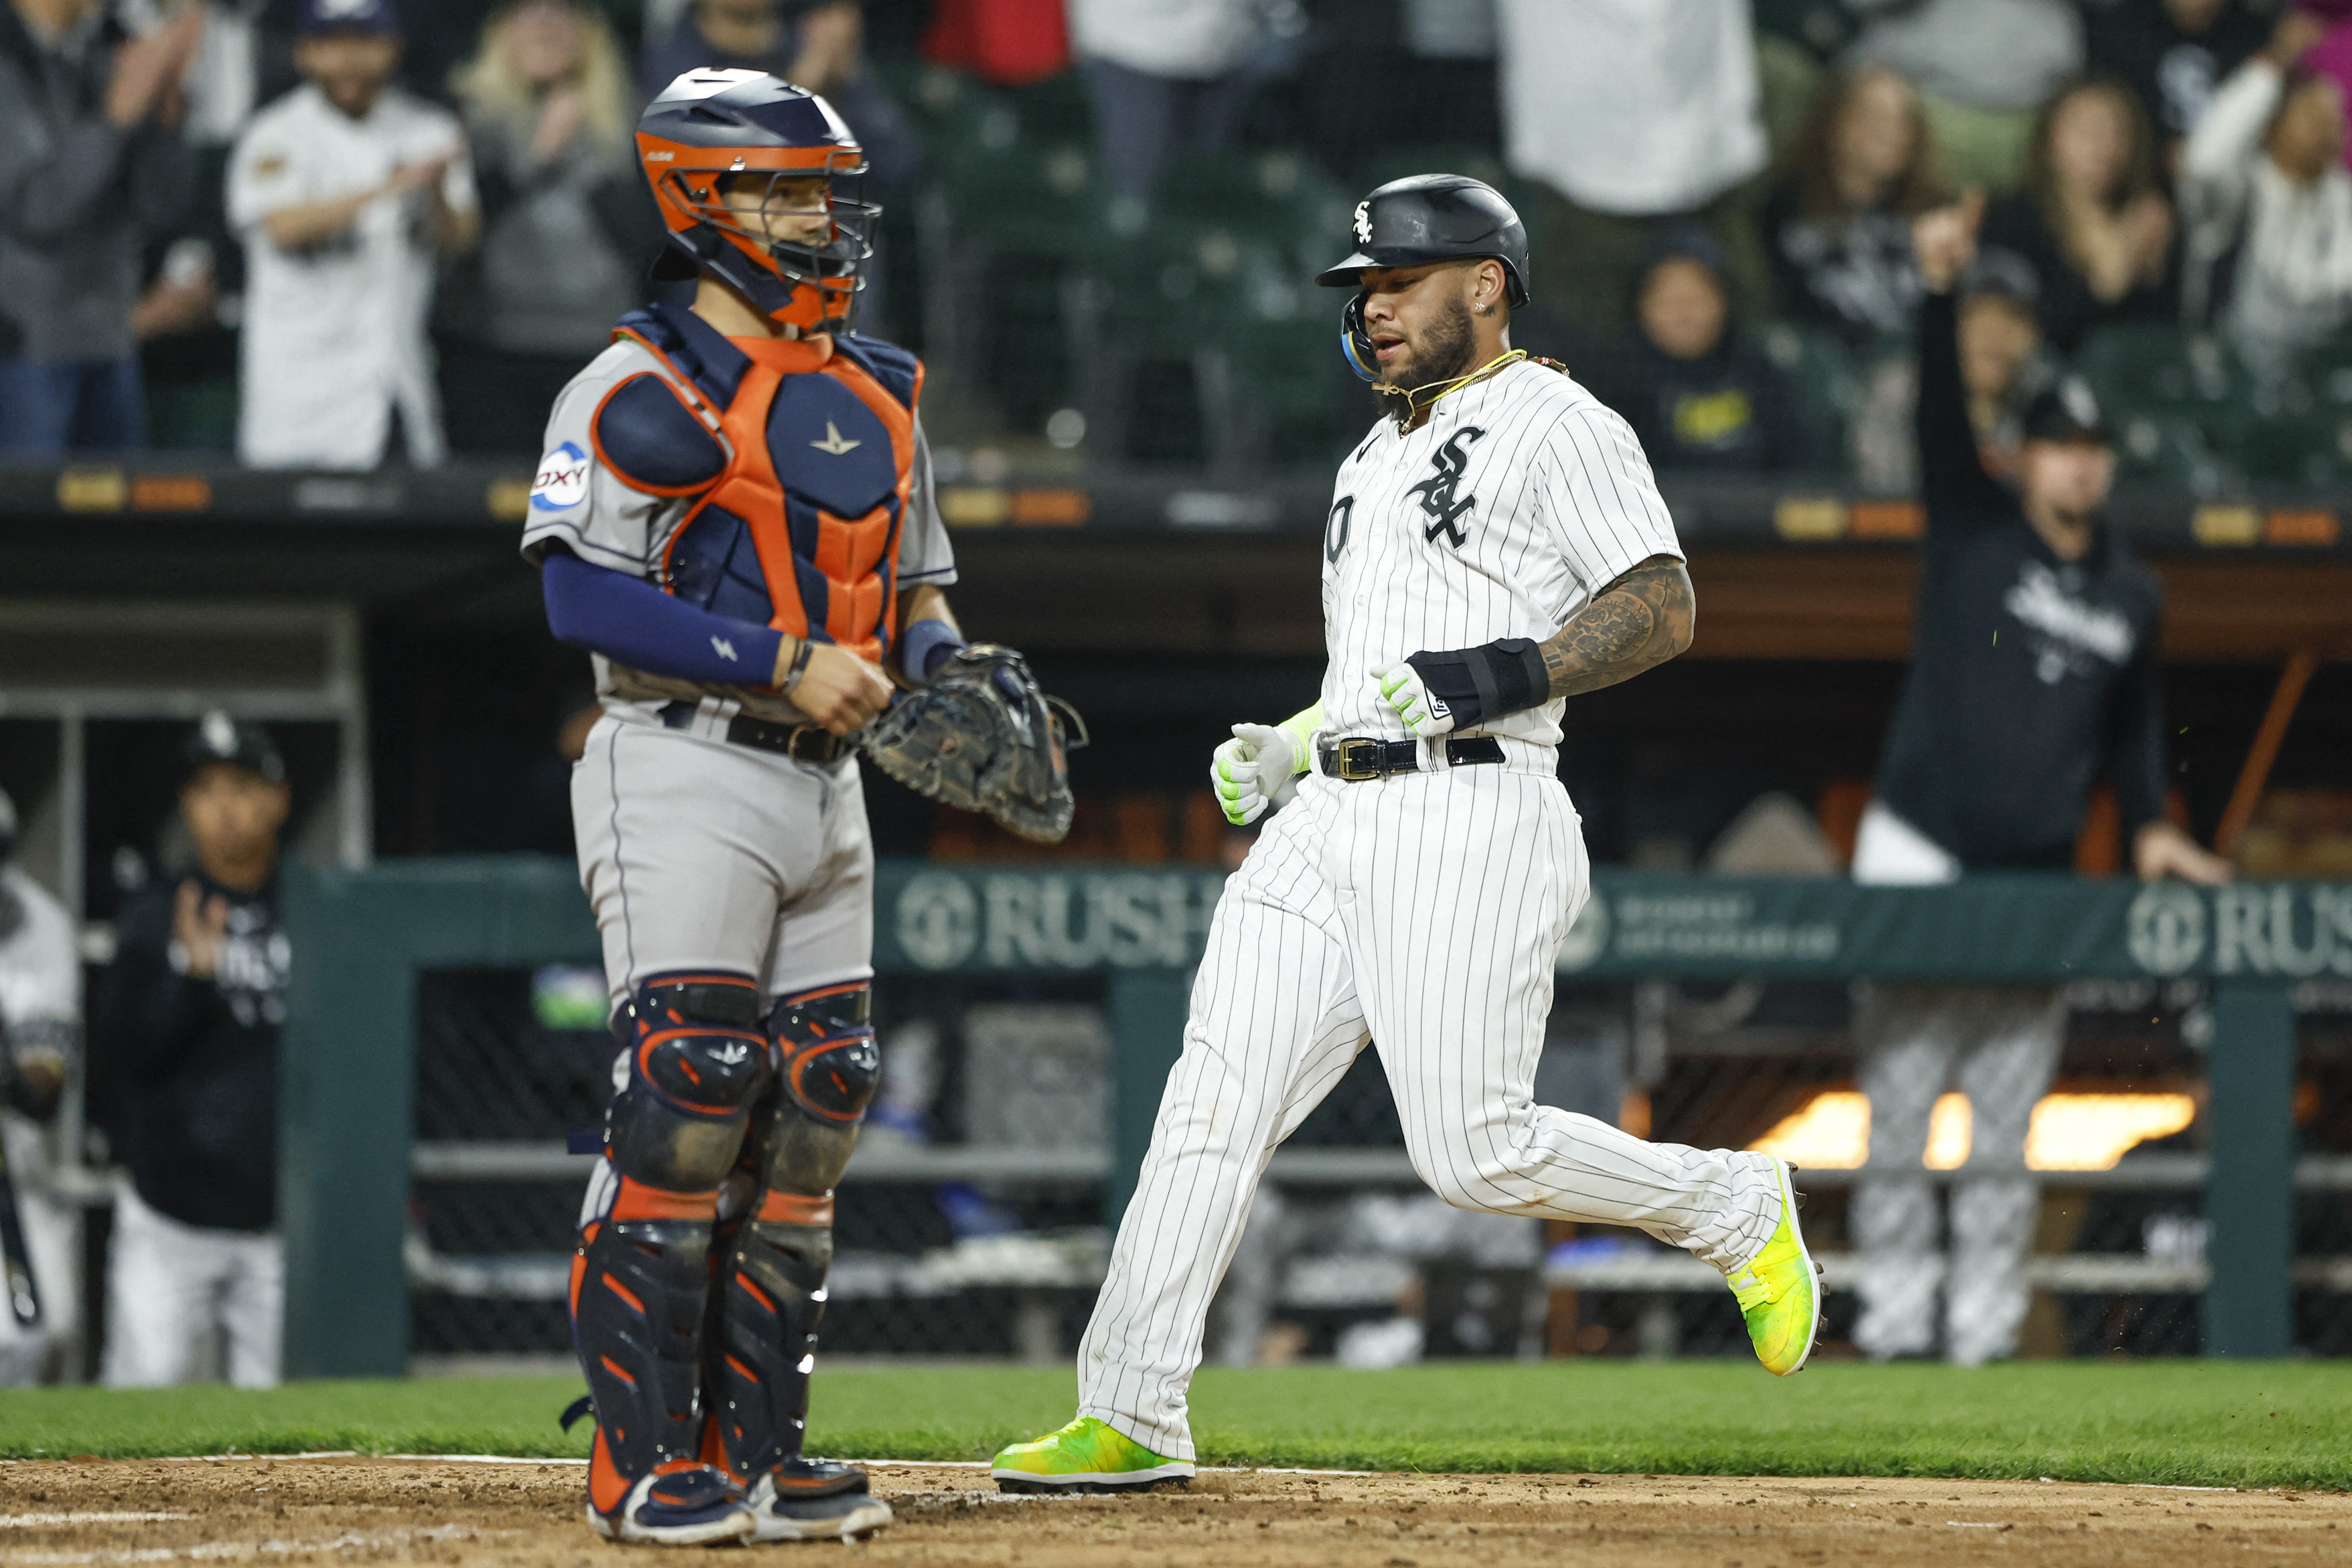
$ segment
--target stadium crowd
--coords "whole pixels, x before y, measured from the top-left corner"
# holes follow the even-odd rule
[[[640,296],[658,235],[628,138],[639,106],[681,70],[704,64],[768,68],[828,94],[867,147],[875,195],[901,211],[861,306],[861,325],[947,354],[929,298],[973,299],[914,267],[914,210],[946,211],[954,266],[1048,255],[1124,286],[1112,242],[1189,204],[1243,234],[1279,225],[1260,195],[1354,190],[1430,162],[1502,179],[1537,231],[1535,304],[1518,342],[1564,360],[1633,422],[1659,467],[1846,473],[1878,489],[1906,489],[1917,278],[1908,225],[1965,188],[1992,196],[1960,319],[1972,417],[1996,468],[2015,439],[2015,412],[2069,361],[2149,417],[2126,426],[2126,463],[2179,478],[2327,483],[2336,456],[2293,419],[2335,384],[2352,303],[2352,181],[2344,152],[2352,9],[2341,0],[508,0],[484,13],[476,0],[9,0],[0,38],[0,454],[231,446],[256,466],[349,468],[533,451],[551,395]],[[976,145],[1018,163],[1042,204],[962,222],[986,174]],[[2290,415],[2284,440],[2147,397],[2188,377],[2202,399]],[[1085,341],[1013,340],[980,324],[990,358],[1076,360]],[[1010,435],[1066,398],[1055,390],[996,411]],[[1001,362],[961,381],[967,398],[1023,379]],[[1062,99],[1084,103],[1075,150],[1054,133]],[[1053,238],[1056,192],[1087,236]],[[1160,455],[1146,438],[1109,455]]]

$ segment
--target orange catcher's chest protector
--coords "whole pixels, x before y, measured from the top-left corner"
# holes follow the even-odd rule
[[[846,648],[878,664],[894,642],[898,552],[912,487],[915,409],[923,371],[912,353],[870,339],[825,337],[766,340],[728,339],[687,311],[658,305],[624,317],[614,330],[651,352],[660,369],[626,379],[608,393],[591,424],[598,459],[634,489],[696,497],[660,557],[664,590],[713,612]]]

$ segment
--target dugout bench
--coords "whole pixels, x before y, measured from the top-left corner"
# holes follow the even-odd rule
[[[2293,1220],[2298,1174],[2293,1109],[2296,1061],[2293,988],[2307,980],[2352,976],[2352,886],[2304,883],[2207,889],[2033,875],[1981,876],[1937,889],[1861,888],[1841,881],[1744,880],[1597,873],[1594,897],[1559,958],[1562,977],[1834,980],[1856,977],[1981,982],[2191,977],[2210,982],[2214,1028],[2209,1063],[2210,1157],[2174,1155],[2164,1185],[2202,1184],[2211,1234],[2204,1305],[2209,1354],[2280,1356],[2291,1347]],[[595,962],[598,944],[572,862],[544,856],[426,859],[289,873],[286,901],[294,964],[281,1061],[279,1211],[287,1254],[286,1374],[290,1377],[403,1375],[410,1316],[403,1228],[412,1177],[418,979],[423,971]],[[899,862],[878,866],[875,967],[886,984],[892,975],[1102,974],[1113,1044],[1111,1145],[1105,1218],[1116,1221],[1147,1145],[1164,1076],[1180,1049],[1190,970],[1200,953],[1221,877],[1192,868],[1025,868]],[[1297,1177],[1336,1184],[1394,1177],[1336,1149],[1283,1158]],[[2302,1184],[2338,1185],[2335,1160]]]

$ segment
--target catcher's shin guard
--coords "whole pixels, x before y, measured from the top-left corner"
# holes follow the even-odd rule
[[[701,1465],[701,1343],[710,1278],[710,1245],[720,1186],[738,1157],[752,1106],[772,1081],[771,1049],[761,1024],[759,994],[751,979],[737,976],[670,975],[648,979],[614,1024],[625,1048],[614,1067],[618,1091],[606,1117],[605,1150],[583,1204],[571,1286],[572,1333],[591,1393],[597,1426],[590,1473],[591,1520],[601,1532],[625,1540],[687,1543],[746,1536],[751,1529],[733,1487]]]
[[[746,1144],[746,1207],[721,1250],[717,1294],[712,1303],[708,1385],[715,1441],[706,1452],[747,1487],[771,1477],[780,1507],[799,1496],[827,1517],[848,1514],[864,1492],[863,1476],[849,1469],[801,1459],[810,1377],[832,1249],[833,1188],[846,1165],[880,1074],[866,982],[781,998],[769,1019],[780,1063],[777,1083]]]

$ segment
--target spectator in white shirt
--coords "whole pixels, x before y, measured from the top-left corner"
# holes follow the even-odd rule
[[[1496,11],[1501,101],[1507,159],[1513,172],[1541,183],[1564,201],[1547,225],[1552,240],[1538,250],[1531,292],[1538,304],[1587,331],[1611,337],[1629,324],[1625,305],[1650,244],[1652,220],[1700,214],[1729,254],[1735,281],[1751,304],[1761,298],[1764,264],[1750,225],[1724,198],[1765,166],[1768,152],[1749,0],[1500,0]]]
[[[261,112],[240,138],[228,172],[228,217],[247,244],[248,276],[243,329],[239,455],[252,466],[370,469],[396,455],[420,466],[438,464],[445,449],[425,327],[438,256],[467,250],[478,236],[480,214],[456,117],[390,84],[403,48],[389,0],[304,0],[296,57],[306,84]]]
[[[2185,300],[2191,322],[2213,321],[2259,375],[2275,376],[2287,370],[2294,355],[2352,320],[2352,177],[2345,167],[2347,124],[2342,91],[2333,78],[2303,71],[2304,58],[2326,30],[2324,19],[2293,10],[2282,18],[2271,45],[2237,69],[2217,90],[2186,142],[2179,193],[2189,239]]]

